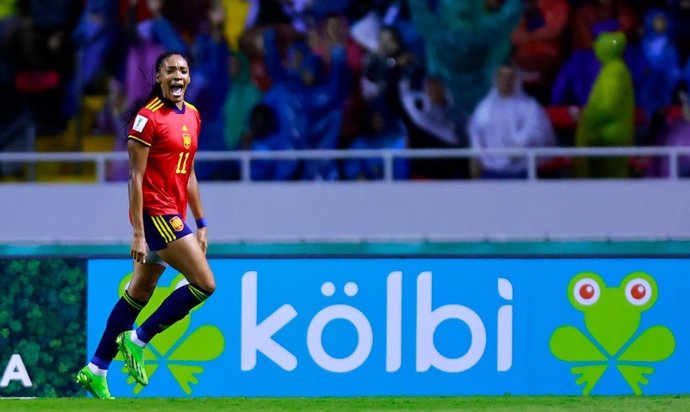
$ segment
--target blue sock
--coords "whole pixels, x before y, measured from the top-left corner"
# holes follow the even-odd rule
[[[106,323],[106,327],[91,362],[102,369],[108,369],[112,360],[116,355],[118,350],[116,342],[116,337],[123,332],[132,329],[136,318],[146,304],[146,302],[140,302],[135,300],[125,291],[113,308]]]
[[[184,318],[189,312],[192,309],[207,299],[212,294],[194,286],[189,284],[173,291],[161,304],[151,316],[142,323],[140,327],[136,330],[137,336],[143,342],[148,343],[157,334],[161,332],[176,322]]]

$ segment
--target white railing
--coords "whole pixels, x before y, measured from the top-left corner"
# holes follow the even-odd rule
[[[483,155],[504,155],[527,158],[528,168],[528,181],[538,180],[538,165],[540,161],[552,158],[597,157],[658,158],[667,158],[669,167],[668,176],[661,176],[666,179],[678,179],[679,157],[690,156],[690,147],[615,147],[613,148],[554,148],[486,149],[482,150],[468,149],[406,149],[330,150],[312,150],[259,152],[247,151],[223,152],[198,152],[196,157],[197,163],[205,161],[236,161],[240,163],[240,182],[251,182],[250,164],[255,160],[324,160],[347,159],[367,159],[378,158],[383,161],[383,181],[393,181],[393,163],[395,159],[411,158],[416,159],[445,158],[477,158]],[[96,167],[96,182],[106,182],[107,165],[111,162],[127,162],[127,152],[53,152],[49,153],[29,152],[0,152],[0,163],[22,163],[28,166],[28,181],[35,180],[35,164],[41,162],[57,162],[94,163]]]

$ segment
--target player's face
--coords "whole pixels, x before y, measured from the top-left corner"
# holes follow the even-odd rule
[[[184,99],[185,91],[191,80],[190,73],[187,61],[181,55],[172,55],[164,60],[156,76],[157,80],[161,85],[163,97],[175,103],[181,103]]]

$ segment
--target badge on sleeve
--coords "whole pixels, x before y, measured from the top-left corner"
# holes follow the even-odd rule
[[[132,129],[138,132],[142,132],[144,128],[148,121],[148,118],[145,117],[141,115],[137,115],[134,121]]]

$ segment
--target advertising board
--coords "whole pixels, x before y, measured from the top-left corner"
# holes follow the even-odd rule
[[[690,345],[687,321],[690,311],[685,295],[689,284],[690,260],[673,258],[263,258],[255,259],[210,259],[218,283],[215,294],[181,321],[154,338],[146,350],[150,384],[143,388],[125,375],[121,361],[115,362],[108,377],[113,396],[328,396],[409,395],[672,394],[690,392]],[[88,262],[88,354],[93,353],[112,306],[124,290],[131,275],[131,260],[96,259]],[[167,268],[154,295],[136,322],[148,316],[173,289],[185,283],[183,276]]]

